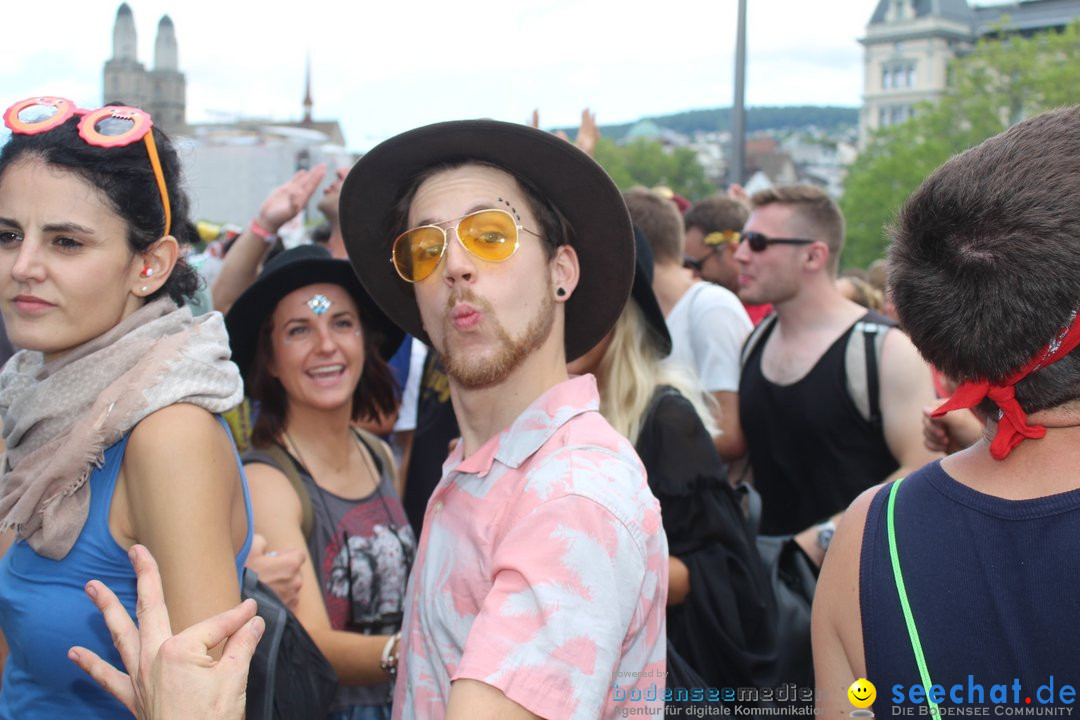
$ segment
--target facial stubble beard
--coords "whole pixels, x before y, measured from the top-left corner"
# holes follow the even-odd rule
[[[466,353],[458,354],[451,351],[450,343],[445,340],[452,331],[448,312],[445,321],[444,348],[441,355],[448,376],[464,388],[479,389],[499,384],[521,365],[529,354],[537,349],[548,339],[554,325],[555,313],[555,302],[550,292],[544,292],[539,307],[521,336],[513,339],[496,319],[491,304],[467,291],[464,295],[454,300],[466,300],[480,309],[491,322],[498,346],[495,356],[487,359],[478,359]]]

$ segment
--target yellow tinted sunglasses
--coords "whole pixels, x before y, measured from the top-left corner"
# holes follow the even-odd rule
[[[512,257],[519,247],[519,230],[540,237],[539,233],[518,224],[514,216],[502,209],[488,209],[473,212],[459,218],[445,221],[439,225],[425,225],[407,230],[394,240],[391,260],[400,278],[411,283],[419,282],[430,276],[438,266],[446,252],[448,244],[448,229],[453,228],[461,246],[475,257],[490,262],[502,262]],[[454,223],[446,228],[439,226]]]

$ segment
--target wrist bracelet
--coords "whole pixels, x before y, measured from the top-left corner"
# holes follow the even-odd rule
[[[260,225],[256,219],[253,219],[250,224],[249,229],[253,234],[263,240],[265,243],[270,244],[276,241],[277,237],[276,233],[270,231]]]
[[[397,671],[399,656],[399,646],[401,638],[400,631],[388,638],[381,653],[380,666],[383,671],[387,673],[390,678],[395,678]]]
[[[836,525],[831,518],[817,526],[818,533],[817,538],[818,547],[823,551],[827,551],[831,543],[836,530]]]

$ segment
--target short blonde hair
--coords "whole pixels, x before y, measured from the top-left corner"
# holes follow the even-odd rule
[[[793,229],[808,235],[809,239],[818,240],[826,244],[830,252],[829,270],[833,277],[837,274],[845,236],[845,223],[840,209],[828,194],[817,186],[805,184],[772,187],[757,192],[750,198],[753,210],[773,204],[792,206],[796,225]]]

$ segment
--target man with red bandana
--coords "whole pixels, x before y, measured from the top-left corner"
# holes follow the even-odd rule
[[[924,182],[900,211],[890,252],[890,281],[900,319],[924,358],[960,384],[937,414],[977,407],[988,420],[984,437],[970,447],[885,486],[864,492],[845,514],[823,568],[814,604],[813,637],[816,676],[827,713],[847,712],[843,689],[861,677],[878,686],[874,712],[879,716],[929,711],[934,716],[995,705],[994,714],[1056,714],[1049,708],[1072,708],[1080,675],[1074,648],[1080,643],[1080,379],[1080,205],[1080,106],[1038,115],[948,161]]]

